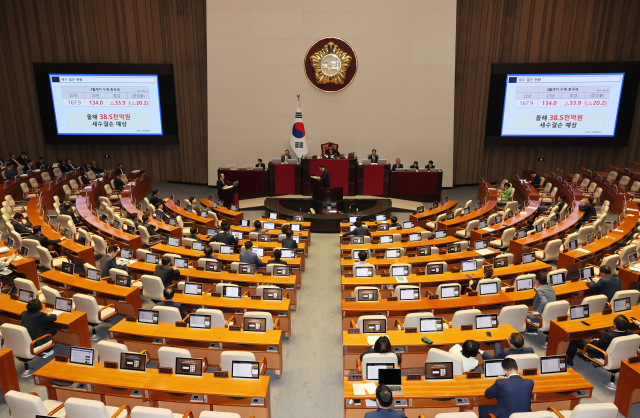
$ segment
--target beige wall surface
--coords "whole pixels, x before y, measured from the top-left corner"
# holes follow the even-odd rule
[[[209,184],[214,184],[218,167],[229,164],[248,165],[260,158],[266,163],[272,158],[277,158],[289,145],[296,108],[296,94],[300,92],[303,118],[310,155],[320,153],[320,143],[331,141],[339,143],[341,152],[355,152],[363,158],[375,147],[382,158],[401,158],[406,167],[416,160],[423,166],[431,159],[444,171],[443,187],[453,185],[453,147],[456,28],[456,0],[335,0],[319,1],[297,0],[206,0],[207,44],[208,142]],[[307,49],[318,39],[327,36],[343,37],[355,49],[358,61],[358,71],[354,81],[345,91],[332,94],[320,92],[309,83],[304,73],[303,60]]]

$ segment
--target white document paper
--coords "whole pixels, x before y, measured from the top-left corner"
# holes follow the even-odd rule
[[[494,253],[494,250],[487,248],[483,249],[477,250],[475,252],[481,255],[489,255]]]
[[[377,386],[376,385],[375,383],[371,382],[370,382],[363,385],[365,390],[366,390],[369,395],[375,395]]]
[[[487,228],[482,228],[481,230],[489,232],[493,232],[494,230],[494,229],[490,227],[485,227]]]
[[[366,399],[365,400],[365,406],[373,408],[373,407],[377,407],[377,405],[376,400]]]
[[[583,253],[591,253],[591,251],[581,248],[577,248],[576,251],[579,251]]]
[[[354,396],[365,396],[365,385],[361,383],[353,383],[353,390]]]

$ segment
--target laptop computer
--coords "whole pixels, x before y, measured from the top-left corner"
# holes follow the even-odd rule
[[[378,383],[381,385],[386,385],[391,391],[393,396],[404,396],[401,384],[402,386],[401,369],[396,369],[383,368],[378,370]]]

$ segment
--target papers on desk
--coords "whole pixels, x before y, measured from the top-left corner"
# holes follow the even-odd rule
[[[135,170],[130,173],[137,173],[141,170]]]
[[[396,276],[395,278],[398,284],[399,283],[408,283],[408,281],[407,277],[401,276]]]
[[[576,251],[579,251],[583,253],[591,253],[591,251],[581,248],[577,248]]]
[[[494,229],[490,227],[485,227],[487,228],[482,228],[481,230],[489,232],[493,232],[494,230]]]
[[[379,335],[370,335],[366,336],[367,341],[368,345],[373,346],[379,337],[385,336],[387,335],[381,334]]]
[[[57,316],[62,314],[64,313],[68,313],[65,311],[63,311],[55,309],[50,313],[57,315]]]
[[[634,272],[640,272],[640,263],[637,263],[632,266],[629,267],[630,270]]]
[[[617,229],[612,230],[615,232],[625,232],[623,230]]]
[[[9,247],[3,246],[4,247],[0,247],[0,253],[8,252],[10,249]]]
[[[116,260],[116,264],[120,266],[127,265],[127,266],[131,265],[137,261],[138,260],[131,259],[133,260],[129,260],[122,258],[117,258]]]
[[[481,255],[489,255],[494,253],[494,250],[487,248],[483,249],[477,250],[475,252]]]
[[[367,392],[370,395],[375,395],[376,389],[377,387],[375,383],[371,382],[367,383],[353,383],[353,391],[355,396],[365,396]],[[374,407],[375,405],[375,401],[373,401],[374,403]]]

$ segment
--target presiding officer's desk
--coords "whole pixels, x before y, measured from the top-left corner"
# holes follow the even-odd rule
[[[409,216],[409,220],[414,222],[416,226],[424,227],[428,221],[435,221],[438,215],[445,213],[453,209],[458,203],[458,201],[448,200],[447,204],[441,204],[434,208],[432,207],[429,209],[425,208],[424,212],[418,213],[414,213]]]
[[[248,290],[250,295],[255,296],[258,284],[266,283],[271,284],[282,288],[284,293],[289,295],[291,309],[295,310],[297,303],[296,277],[294,275],[290,276],[264,276],[259,273],[255,275],[233,274],[227,271],[219,272],[209,272],[192,268],[187,269],[179,269],[181,275],[174,281],[183,280],[191,282],[203,283],[203,291],[213,290],[215,292],[216,283],[234,283],[242,286],[244,291]],[[129,273],[135,277],[146,274],[154,274],[156,265],[139,261],[129,265]]]
[[[243,217],[243,212],[239,211],[233,211],[230,209],[223,206],[218,205],[212,209],[212,202],[208,198],[204,198],[200,200],[201,205],[209,210],[213,210],[217,215],[220,220],[225,220],[229,223],[235,225],[239,224]],[[239,186],[242,187],[242,185]]]
[[[342,276],[342,298],[349,297],[356,286],[375,286],[381,288],[381,297],[386,298],[392,296],[392,292],[395,287],[400,284],[417,285],[423,290],[428,289],[434,291],[439,284],[458,283],[465,283],[469,281],[467,274],[471,275],[474,279],[482,278],[484,274],[483,268],[472,272],[444,272],[443,274],[431,275],[421,274],[423,275],[411,274],[404,279],[397,280],[394,276],[383,277],[381,274],[377,274],[370,278],[347,277],[344,273],[350,273],[350,271],[343,271]],[[552,266],[541,261],[537,260],[535,262],[526,264],[511,265],[493,270],[493,276],[501,279],[503,283],[512,282],[518,275],[534,273],[540,271],[550,271]]]
[[[302,185],[301,164],[296,163],[297,160],[289,159],[289,163],[284,164],[280,162],[274,164],[272,160],[268,164],[268,170],[270,174],[269,196],[287,195],[302,195]]]
[[[142,350],[148,350],[151,359],[158,360],[158,349],[164,346],[184,348],[189,350],[192,357],[206,357],[211,366],[220,364],[220,354],[225,351],[246,351],[253,352],[258,360],[262,357],[266,357],[268,370],[273,370],[278,376],[282,376],[282,330],[270,330],[263,332],[232,331],[228,328],[199,329],[179,327],[172,323],[149,324],[125,321],[121,321],[109,329],[110,339],[126,344],[130,351],[138,352]],[[243,323],[236,322],[241,327]]]
[[[70,313],[63,313],[57,316],[57,320],[46,327],[58,331],[54,338],[55,342],[65,345],[74,346],[91,347],[89,327],[86,313],[78,311],[74,311]],[[9,295],[0,294],[0,324],[9,323],[19,325],[21,324],[21,313],[26,310],[26,303],[11,299]]]
[[[87,197],[78,197],[75,202],[77,210],[83,222],[91,231],[100,235],[111,245],[118,245],[118,246],[134,250],[142,248],[142,241],[140,236],[133,235],[126,233],[120,229],[116,229],[107,223],[105,223],[98,219],[94,213],[90,210],[87,204]]]
[[[227,320],[235,316],[238,323],[242,324],[244,315],[247,312],[258,311],[271,313],[272,317],[279,320],[279,329],[284,333],[285,337],[290,338],[291,332],[290,300],[288,296],[287,292],[283,292],[283,300],[279,301],[265,300],[255,300],[248,297],[243,297],[239,299],[219,297],[213,297],[209,294],[197,295],[175,294],[173,300],[178,303],[182,304],[183,308],[195,312],[198,308],[217,309],[221,310]]]
[[[157,369],[147,368],[146,372],[139,372],[116,369],[106,369],[102,363],[97,363],[92,367],[54,361],[51,361],[34,373],[35,384],[47,387],[47,399],[62,401],[72,397],[101,401],[109,406],[119,407],[125,403],[131,407],[146,406],[166,408],[176,413],[182,414],[189,410],[197,416],[203,411],[222,410],[241,414],[241,418],[270,418],[270,406],[269,376],[261,376],[259,380],[252,380],[221,378],[214,378],[212,373],[206,373],[201,377],[160,374]],[[71,387],[61,387],[54,384],[56,380],[83,383],[92,389],[88,391]],[[200,395],[204,397],[203,402],[191,402],[191,395]],[[254,398],[262,400],[262,405],[251,405]],[[132,396],[132,390],[139,390],[142,396]]]
[[[569,320],[560,322],[552,319],[549,330],[548,343],[546,355],[557,355],[565,353],[569,342],[573,340],[584,339],[590,339],[594,337],[600,337],[603,330],[613,327],[613,320],[620,314],[624,315],[628,318],[631,316],[640,317],[640,305],[632,306],[631,310],[604,315],[601,313],[592,313],[585,321],[591,325],[587,326],[582,324],[580,320]],[[632,324],[632,329],[637,331],[637,327]]]
[[[119,314],[137,317],[138,311],[141,307],[140,289],[137,287],[125,287],[107,283],[104,278],[99,282],[81,277],[77,274],[70,275],[57,270],[50,270],[40,274],[42,283],[61,292],[64,292],[70,299],[75,293],[90,295],[95,297],[98,304],[105,306],[110,304],[114,304]]]
[[[401,369],[405,370],[410,369],[424,369],[424,363],[431,348],[438,348],[446,351],[455,344],[461,344],[470,339],[477,341],[481,344],[482,349],[491,353],[493,349],[493,343],[506,341],[509,336],[516,331],[510,324],[501,324],[497,328],[477,330],[476,329],[464,331],[458,328],[445,328],[442,332],[416,333],[408,333],[395,327],[395,322],[388,319],[386,324],[390,329],[385,333],[388,337],[395,352],[402,357]],[[343,344],[343,370],[345,374],[356,370],[356,360],[372,345],[367,342],[367,335],[376,336],[380,334],[350,334],[344,329],[342,334]],[[434,342],[426,345],[421,339],[425,336]],[[491,337],[487,336],[486,331],[491,331]],[[489,346],[483,343],[490,343]]]
[[[495,379],[469,379],[465,376],[454,376],[454,380],[436,381],[412,380],[402,377],[402,387],[404,396],[394,396],[394,400],[404,398],[409,406],[403,409],[408,417],[416,417],[421,414],[431,417],[438,413],[467,411],[467,407],[456,406],[455,398],[468,398],[472,407],[476,408],[481,405],[496,405],[496,399],[488,399],[484,397],[485,391],[494,383]],[[559,409],[572,409],[580,403],[581,398],[575,392],[584,389],[587,393],[586,397],[590,397],[594,387],[572,368],[566,373],[546,375],[527,376],[523,377],[534,381],[532,410],[537,411],[545,410],[549,406],[553,406]],[[362,383],[348,381],[348,377],[344,377],[344,418],[363,418],[366,413],[375,410],[376,406],[365,407],[365,399],[370,400],[375,404],[375,395],[355,396],[353,389],[353,383]]]

